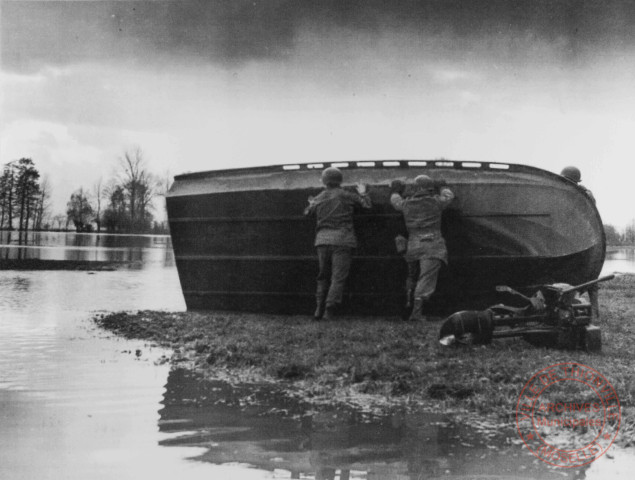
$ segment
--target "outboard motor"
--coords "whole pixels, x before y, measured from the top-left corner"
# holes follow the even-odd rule
[[[495,338],[513,337],[520,336],[534,345],[573,349],[580,348],[589,351],[601,351],[601,335],[599,327],[591,324],[592,316],[592,307],[578,293],[597,283],[613,279],[615,275],[610,275],[576,286],[561,283],[540,286],[530,298],[506,286],[497,287],[497,291],[510,293],[519,297],[527,302],[527,306],[519,308],[498,304],[481,311],[460,311],[449,316],[440,329],[440,341],[441,345],[462,344],[488,344]]]

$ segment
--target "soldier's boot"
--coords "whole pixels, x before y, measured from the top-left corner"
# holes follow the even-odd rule
[[[409,309],[413,307],[414,297],[414,288],[408,288],[406,291],[406,295],[407,295],[405,307],[407,309]]]
[[[314,314],[314,319],[317,320],[321,319],[323,317],[325,309],[325,303],[327,292],[327,290],[324,285],[318,284],[316,295],[316,308]]]
[[[332,320],[336,318],[336,305],[333,305],[327,304],[324,310],[324,312],[322,318],[324,320]]]
[[[413,321],[417,322],[426,321],[427,319],[423,313],[423,309],[425,304],[425,300],[421,298],[415,298],[414,301],[412,312],[409,318],[409,321]]]
[[[414,298],[414,288],[406,288],[406,301],[403,308],[401,312],[401,318],[406,321],[408,320],[413,308]]]
[[[314,314],[314,320],[318,320],[323,318],[325,312],[324,297],[318,297],[320,296],[316,297],[316,308]]]

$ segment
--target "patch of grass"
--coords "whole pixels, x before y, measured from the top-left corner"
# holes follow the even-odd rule
[[[438,344],[439,323],[416,324],[377,318],[349,318],[326,322],[313,322],[311,318],[218,312],[201,312],[171,313],[148,311],[102,315],[95,320],[102,327],[126,337],[144,339],[175,349],[177,358],[191,360],[193,365],[213,376],[215,371],[239,372],[244,370],[301,389],[311,396],[334,397],[351,391],[384,397],[405,398],[431,408],[458,409],[479,414],[494,415],[509,422],[513,417],[518,396],[527,381],[538,371],[550,365],[563,362],[579,362],[600,371],[616,387],[622,407],[624,444],[635,443],[635,350],[632,346],[635,339],[635,304],[631,301],[635,287],[635,278],[626,276],[600,285],[602,353],[537,348],[520,339],[502,339],[485,346],[446,348]]]

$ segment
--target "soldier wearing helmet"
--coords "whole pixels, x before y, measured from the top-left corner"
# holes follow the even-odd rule
[[[353,226],[353,214],[356,207],[371,208],[371,201],[366,192],[366,185],[357,184],[358,195],[341,188],[343,177],[342,172],[334,167],[329,167],[322,172],[322,183],[327,188],[315,197],[308,197],[309,204],[305,210],[305,215],[316,215],[316,232],[315,245],[317,250],[319,266],[319,271],[317,279],[315,319],[332,319],[342,301],[345,283],[349,272],[352,256],[352,250],[358,245]]]
[[[562,176],[578,184],[581,180],[581,173],[579,169],[577,167],[573,166],[567,166],[562,170],[561,175]]]
[[[561,176],[565,177],[566,179],[575,183],[578,188],[582,189],[591,200],[595,203],[595,199],[591,191],[583,185],[581,183],[581,172],[576,166],[566,166],[561,172]],[[599,285],[596,283],[587,290],[592,311],[592,316],[594,321],[599,321]]]
[[[431,295],[435,292],[438,275],[442,265],[447,262],[447,249],[441,233],[441,218],[442,212],[454,198],[453,192],[442,182],[436,182],[427,175],[418,175],[414,181],[414,191],[412,195],[406,198],[402,196],[405,189],[405,184],[398,180],[391,182],[391,203],[395,209],[402,212],[408,232],[408,241],[407,250],[404,257],[408,265],[408,276],[406,282],[407,300],[407,307],[412,306],[412,312],[409,319],[415,321],[425,320],[423,313]]]
[[[561,175],[567,179],[573,182],[580,188],[585,191],[586,194],[595,202],[594,196],[591,191],[581,184],[581,172],[577,167],[573,166],[567,166],[561,171]]]

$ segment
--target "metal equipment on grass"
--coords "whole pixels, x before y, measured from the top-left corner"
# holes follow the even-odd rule
[[[614,274],[575,286],[559,283],[536,287],[531,297],[524,295],[507,286],[496,287],[496,291],[512,294],[528,304],[522,308],[498,304],[481,311],[460,311],[449,316],[440,329],[440,341],[442,345],[461,344],[489,344],[493,338],[520,337],[535,345],[571,349],[583,349],[587,351],[601,351],[601,336],[599,327],[591,324],[592,318],[592,305],[579,294],[598,283],[614,279]]]

